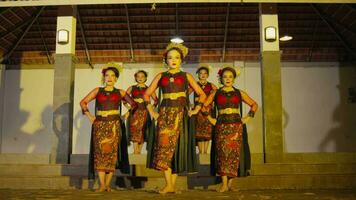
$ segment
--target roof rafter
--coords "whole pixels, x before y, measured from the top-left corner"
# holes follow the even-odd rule
[[[356,53],[344,38],[337,30],[336,28],[323,13],[321,9],[317,7],[318,6],[314,4],[310,4],[310,5],[313,9],[319,16],[328,26],[332,32],[336,35],[339,40],[349,53],[350,54],[353,56],[356,56]]]
[[[6,55],[5,54],[3,58],[1,58],[0,63],[4,62],[2,61],[7,61],[11,56],[14,51],[20,43],[24,37],[30,29],[34,23],[40,15],[45,8],[44,6],[40,8],[36,15],[32,20],[29,25],[28,25],[26,29],[21,36],[17,41],[16,43]]]
[[[222,51],[222,55],[221,62],[224,62],[225,61],[226,47],[227,38],[228,32],[229,21],[230,9],[230,3],[228,3],[227,6],[226,11],[227,9],[226,14],[225,28],[224,31],[224,38]]]
[[[125,4],[125,9],[127,21],[127,28],[129,36],[130,47],[131,61],[134,62],[135,58],[134,56],[133,45],[132,37],[131,32],[130,21],[129,17],[129,13],[127,4]]]
[[[85,35],[83,26],[80,13],[80,9],[78,7],[77,12],[77,16],[81,32],[81,34],[83,41],[85,49],[85,52],[87,60],[88,63],[91,68],[94,68],[92,64],[91,59],[88,48],[86,37]]]

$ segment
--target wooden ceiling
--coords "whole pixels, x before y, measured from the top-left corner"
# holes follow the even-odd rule
[[[162,62],[162,51],[173,36],[178,35],[183,39],[190,52],[186,62],[214,62],[239,60],[250,61],[258,61],[260,53],[259,18],[259,11],[258,4],[223,3],[157,4],[154,10],[151,4],[105,5],[98,5],[78,6],[76,50],[76,54],[79,63],[102,63],[111,61],[124,62]],[[278,4],[279,27],[281,36],[285,34],[293,36],[293,40],[286,42],[280,42],[282,53],[282,61],[339,61],[346,62],[356,60],[356,4]],[[21,63],[32,64],[45,64],[54,62],[57,12],[57,7],[23,7],[1,8],[0,13],[0,47],[4,52],[5,56],[4,63],[15,64]],[[89,57],[85,54],[86,49],[89,53]]]

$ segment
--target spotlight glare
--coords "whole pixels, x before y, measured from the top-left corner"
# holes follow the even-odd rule
[[[172,38],[170,41],[173,43],[175,43],[179,44],[184,42],[184,40],[179,37],[174,37],[176,38]]]
[[[289,41],[293,39],[293,37],[288,35],[284,35],[284,36],[280,38],[280,41]]]

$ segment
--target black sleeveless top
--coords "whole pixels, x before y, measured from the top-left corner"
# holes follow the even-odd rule
[[[240,109],[240,105],[242,101],[241,93],[238,89],[234,89],[233,91],[226,92],[221,88],[219,89],[218,89],[215,95],[215,104],[219,113],[219,110],[221,110],[229,108],[236,109]],[[240,112],[236,113],[230,114],[218,114],[218,124],[219,122],[226,123],[230,123],[241,122],[241,119]]]
[[[188,83],[186,72],[182,71],[174,74],[172,74],[168,72],[163,72],[161,78],[159,82],[159,85],[163,95],[165,94],[172,93],[178,93],[182,92],[187,93]],[[179,97],[176,99],[166,99],[162,98],[161,106],[183,106],[183,107],[188,105],[187,100],[188,102],[188,98],[187,95],[185,96]]]

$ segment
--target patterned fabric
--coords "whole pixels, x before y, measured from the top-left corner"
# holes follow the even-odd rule
[[[147,120],[148,116],[148,112],[147,109],[144,109],[138,108],[131,113],[129,121],[130,122],[129,126],[130,136],[130,141],[135,142],[141,144],[144,142],[144,133]]]
[[[95,170],[99,171],[110,172],[114,172],[117,161],[118,144],[120,143],[121,135],[121,126],[119,120],[114,120],[106,121],[96,120],[93,124],[93,128],[94,136],[93,134],[94,152],[94,166]]]
[[[240,149],[242,141],[242,123],[231,123],[225,124],[224,123],[216,125],[216,131],[217,133],[215,138],[216,142],[217,162],[218,166],[217,173],[222,176],[236,177],[238,174],[238,168],[240,160]]]
[[[213,126],[209,121],[206,115],[203,115],[201,111],[197,114],[196,125],[196,139],[199,141],[204,141],[211,140],[212,130],[213,130]],[[210,116],[212,112],[211,105],[209,106],[209,110],[208,112]]]
[[[230,114],[219,114],[217,120],[215,137],[217,160],[217,174],[232,177],[236,177],[238,174],[238,168],[240,160],[240,151],[242,140],[243,127],[241,122],[241,118],[239,113],[234,113]],[[215,95],[215,101],[218,110],[229,108],[238,109],[242,100],[239,90],[235,90],[227,92],[219,88]]]
[[[120,143],[121,135],[121,125],[119,113],[105,117],[100,116],[96,116],[96,120],[93,124],[93,132],[94,154],[94,167],[96,171],[114,172],[117,160],[118,144]],[[119,90],[115,88],[111,91],[105,91],[104,88],[100,88],[98,93],[96,97],[96,111],[118,110],[121,102],[121,95]]]
[[[147,86],[143,87],[139,87],[135,85],[133,87],[132,85],[131,97],[134,99],[141,99],[143,102],[143,96],[146,90],[147,90]],[[144,102],[140,103],[135,102],[138,104],[138,108],[142,109],[146,109]]]
[[[162,94],[171,93],[186,92],[188,83],[186,72],[181,72],[180,72],[173,74],[166,72],[162,73],[162,76],[159,82],[159,85],[162,91]],[[180,97],[174,100],[170,99],[163,99],[160,106],[183,106],[181,107],[187,106],[187,97]]]
[[[156,141],[154,149],[154,154],[152,164],[152,168],[159,170],[167,170],[168,168],[172,168],[172,159],[175,152],[178,144],[178,140],[179,136],[183,133],[183,116],[185,107],[187,104],[187,97],[180,97],[174,100],[170,99],[163,99],[160,105],[159,110],[160,115],[157,121],[157,132]],[[167,93],[171,93],[186,92],[187,90],[188,81],[185,72],[180,72],[173,74],[168,72],[164,72],[159,82],[160,87],[163,95]],[[180,144],[183,145],[188,145],[186,144]]]
[[[239,90],[235,89],[236,90],[227,92],[221,89],[218,89],[215,95],[215,101],[214,99],[215,105],[216,105],[218,110],[227,109],[225,108],[239,109],[240,104],[242,100],[241,97]],[[222,114],[218,115],[218,123],[232,123],[241,122],[241,118],[240,113],[236,113],[232,114]]]
[[[197,114],[196,127],[196,137],[197,141],[206,141],[211,140],[212,130],[213,130],[213,126],[209,121],[207,117],[207,115],[203,115],[201,111]],[[199,81],[198,84],[203,90],[208,97],[213,90],[212,84],[209,82],[203,85]],[[194,91],[194,100],[195,104],[199,102],[196,101],[198,100],[198,96]],[[210,105],[206,108],[208,108],[208,112],[210,116],[212,112],[212,106]]]
[[[133,110],[130,114],[128,122],[129,122],[130,141],[135,142],[141,144],[144,142],[144,134],[148,116],[148,112],[143,101],[141,102],[143,103],[137,103],[138,106],[136,110]],[[143,87],[139,87],[135,85],[133,87],[132,85],[131,97],[134,99],[139,99],[143,100],[143,95],[145,92],[147,88],[147,86]]]
[[[172,158],[177,146],[179,136],[183,131],[183,125],[182,127],[184,108],[180,107],[161,107],[159,112],[160,116],[157,122],[158,128],[158,132],[156,140],[156,143],[154,151],[153,168],[159,170],[166,170],[171,167],[172,162]]]

